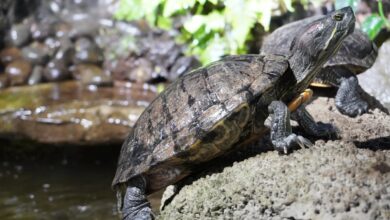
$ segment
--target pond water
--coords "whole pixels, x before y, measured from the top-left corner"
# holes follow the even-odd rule
[[[25,220],[34,219],[56,219],[60,220],[75,219],[118,219],[118,214],[116,210],[116,200],[114,192],[111,189],[111,182],[115,172],[117,155],[119,155],[119,147],[108,146],[100,148],[85,148],[80,150],[70,149],[62,149],[40,155],[25,153],[20,157],[19,153],[11,152],[13,153],[5,152],[3,146],[1,147],[0,168],[0,220],[17,219],[21,219]],[[154,209],[158,209],[159,195],[155,195],[151,199]],[[53,146],[44,146],[47,148],[53,148]]]

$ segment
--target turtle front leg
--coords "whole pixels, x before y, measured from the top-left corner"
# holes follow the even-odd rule
[[[351,117],[355,117],[364,113],[368,112],[368,103],[361,97],[359,92],[362,88],[359,86],[357,76],[352,76],[348,78],[342,78],[340,85],[335,98],[335,103],[338,110],[343,114],[347,115]]]
[[[287,106],[283,102],[279,101],[273,101],[268,107],[268,111],[271,116],[271,140],[273,145],[275,149],[286,154],[290,148],[296,145],[303,147],[313,145],[310,141],[303,137],[292,133],[290,122],[290,112]]]
[[[124,220],[150,220],[155,219],[151,209],[150,204],[147,199],[145,192],[146,188],[146,181],[141,177],[129,181],[127,186],[123,204],[124,202],[122,212]]]
[[[307,110],[306,110],[304,105],[302,105],[296,109],[292,114],[292,119],[297,121],[299,125],[303,128],[305,132],[311,135],[318,137],[337,137],[338,132],[337,128],[330,124],[320,122],[316,122]]]

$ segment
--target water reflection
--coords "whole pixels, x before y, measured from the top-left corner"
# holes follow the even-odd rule
[[[36,219],[45,220],[49,219],[64,220],[82,219],[95,220],[119,219],[117,211],[115,194],[111,189],[111,183],[116,167],[116,163],[119,153],[120,145],[85,147],[87,146],[57,146],[51,145],[35,146],[25,143],[18,143],[18,147],[0,140],[0,220],[23,219],[23,220]],[[157,214],[162,191],[149,196],[153,209]]]
[[[110,153],[99,153],[90,157],[88,150],[76,151],[67,156],[49,153],[42,159],[41,157],[35,160],[25,159],[11,159],[13,160],[2,159],[0,165],[0,219],[4,220],[9,219],[94,219],[118,219],[115,204],[115,196],[110,186],[115,170],[116,156],[119,148],[111,149]]]

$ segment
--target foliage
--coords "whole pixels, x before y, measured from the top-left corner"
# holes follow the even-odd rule
[[[374,13],[366,18],[363,22],[362,25],[362,30],[369,35],[370,39],[373,40],[378,34],[382,28],[386,27],[390,30],[390,22],[385,16],[383,12],[382,0],[378,0],[378,4],[379,14],[378,13]],[[355,11],[357,6],[361,0],[336,0],[336,9],[338,9],[347,6],[351,6]]]
[[[219,59],[222,55],[229,54],[238,54],[246,52],[245,42],[252,37],[250,32],[256,23],[260,23],[266,31],[268,30],[273,9],[278,8],[283,12],[289,11],[293,11],[292,4],[295,2],[300,2],[304,5],[311,3],[319,5],[324,1],[322,0],[227,0],[223,1],[219,0],[120,0],[118,9],[115,15],[117,19],[130,21],[143,18],[147,20],[150,25],[165,29],[171,29],[174,25],[176,28],[179,20],[180,33],[178,40],[189,45],[188,52],[190,54],[197,55],[204,64]],[[383,14],[382,5],[382,1],[378,0],[379,14],[373,14],[366,19],[362,24],[362,28],[373,40],[382,28],[386,26],[390,29],[390,23]],[[351,6],[355,11],[360,0],[335,0],[337,9],[347,6]]]
[[[115,15],[116,19],[127,20],[146,18],[149,23],[158,27],[167,29],[172,27],[175,18],[185,18],[180,31],[179,41],[186,42],[189,46],[189,53],[197,55],[204,64],[218,59],[225,54],[237,54],[246,52],[245,43],[250,37],[250,31],[256,23],[260,23],[268,31],[271,18],[272,9],[278,7],[292,11],[292,0],[231,0],[221,1],[215,0],[120,0],[119,8]]]

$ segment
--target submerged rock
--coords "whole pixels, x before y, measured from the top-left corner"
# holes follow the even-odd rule
[[[3,64],[5,65],[11,62],[21,58],[22,57],[22,53],[21,52],[18,48],[14,47],[4,48],[0,53],[0,59],[2,63]]]
[[[43,67],[38,65],[36,67],[35,65],[30,76],[28,80],[28,85],[33,85],[37,84],[41,82],[43,78]]]
[[[108,72],[103,70],[103,69],[96,65],[92,64],[77,64],[73,69],[73,77],[81,82],[85,84],[101,85],[105,85],[113,83],[112,82],[111,78]]]
[[[315,119],[335,124],[340,130],[340,140],[333,141],[317,140],[312,148],[296,150],[287,155],[281,155],[274,151],[259,154],[243,161],[237,162],[218,173],[210,174],[195,181],[190,185],[184,186],[168,205],[167,204],[158,219],[363,219],[390,219],[390,116],[377,109],[356,118],[350,118],[342,115],[337,112],[332,99],[320,98],[308,106]],[[254,147],[261,148],[269,148],[269,142],[265,141]]]
[[[51,61],[47,64],[47,65],[43,72],[44,79],[50,82],[56,82],[65,80],[70,78],[71,75],[63,61],[64,60],[59,60],[55,59]]]
[[[16,60],[7,65],[5,72],[7,74],[10,84],[10,86],[21,85],[27,84],[26,83],[30,75],[32,68],[31,64],[27,61],[23,60]]]
[[[30,86],[18,87],[10,88],[0,91],[0,138],[8,138],[6,139],[20,138],[34,141],[39,143],[58,144],[95,144],[122,143],[127,134],[144,109],[157,95],[156,88],[149,86],[148,87],[126,86],[109,87],[87,86],[75,81],[59,83],[49,83]]]
[[[102,63],[104,58],[102,50],[91,40],[88,38],[82,37],[78,39],[77,39],[75,43],[75,48],[74,63],[78,64],[81,63],[88,63],[97,64]]]
[[[6,88],[9,84],[9,81],[7,75],[3,74],[0,74],[0,89]]]
[[[13,25],[9,33],[9,35],[8,37],[11,45],[18,47],[22,46],[28,42],[31,36],[30,33],[30,24],[26,23],[20,23],[22,24]]]
[[[49,59],[50,52],[49,47],[42,43],[36,41],[36,42],[31,43],[29,46],[23,48],[22,50],[22,54],[23,58],[31,62],[32,64],[37,65],[42,65],[46,64]]]

